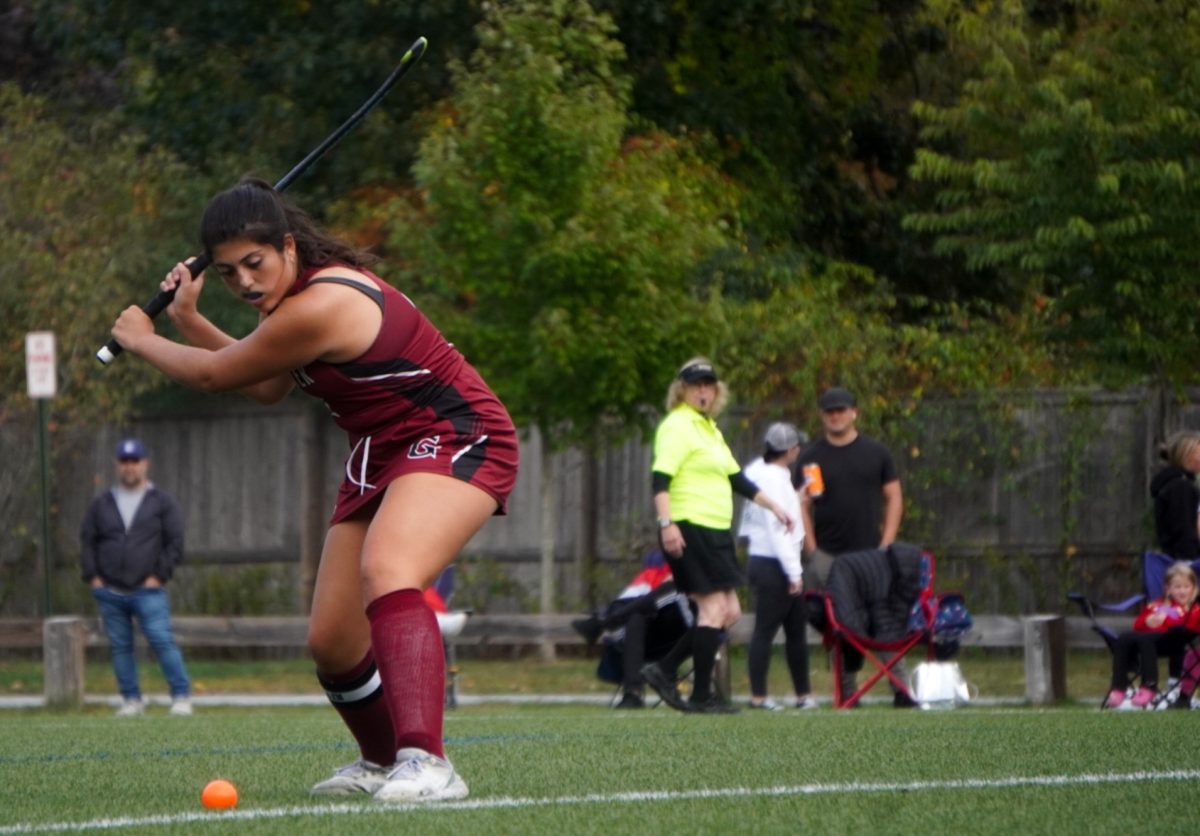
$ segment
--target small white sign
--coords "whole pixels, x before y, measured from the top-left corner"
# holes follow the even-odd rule
[[[57,381],[55,335],[50,331],[27,332],[25,346],[28,392],[30,398],[53,398],[57,393]]]

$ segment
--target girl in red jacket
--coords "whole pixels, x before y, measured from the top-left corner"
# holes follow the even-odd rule
[[[1177,561],[1168,568],[1164,577],[1164,595],[1146,605],[1134,622],[1133,630],[1120,634],[1114,647],[1111,689],[1102,707],[1113,709],[1142,709],[1147,707],[1157,694],[1158,656],[1183,653],[1186,645],[1200,633],[1200,606],[1197,602],[1198,586],[1196,574],[1188,562]],[[1125,697],[1129,674],[1136,665],[1142,683],[1127,703]]]

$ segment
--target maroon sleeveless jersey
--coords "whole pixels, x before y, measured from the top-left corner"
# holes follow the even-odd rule
[[[350,279],[328,276],[313,280],[314,268],[301,273],[289,295],[300,292],[313,283],[337,283],[366,294],[381,307],[383,318],[379,334],[369,349],[357,359],[342,363],[313,362],[291,373],[302,390],[325,401],[337,424],[348,433],[350,450],[332,521],[336,523],[356,515],[374,513],[388,484],[403,473],[435,472],[470,482],[495,497],[501,514],[516,479],[519,456],[515,428],[505,408],[476,371],[406,296],[367,270],[358,270],[376,284],[374,290]]]

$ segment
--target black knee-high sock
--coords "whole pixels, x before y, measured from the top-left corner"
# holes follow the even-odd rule
[[[658,663],[661,669],[673,678],[677,673],[680,666],[693,652],[693,640],[696,627],[691,627],[684,634]]]
[[[625,692],[636,694],[641,693],[642,679],[640,670],[645,660],[644,654],[647,630],[647,619],[639,614],[634,614],[625,624],[623,663],[622,686]]]
[[[703,702],[710,698],[712,679],[716,656],[719,650],[721,641],[721,631],[714,627],[697,626],[695,630],[693,645],[693,657],[694,663],[692,701]]]
[[[350,671],[338,674],[318,673],[318,678],[330,701],[357,742],[362,756],[366,760],[381,766],[390,766],[395,759],[395,735],[387,703],[383,696],[383,689],[372,652]]]

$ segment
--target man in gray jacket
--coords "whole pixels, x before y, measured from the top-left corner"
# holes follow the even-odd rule
[[[180,507],[170,495],[155,486],[148,480],[149,460],[144,445],[136,438],[121,440],[116,449],[116,484],[93,500],[83,520],[81,531],[82,578],[91,586],[112,651],[112,663],[123,701],[118,716],[136,716],[145,713],[134,650],[133,622],[136,618],[161,667],[173,698],[169,714],[183,716],[191,715],[190,683],[181,653],[172,632],[169,602],[165,587],[183,556],[183,517]]]

